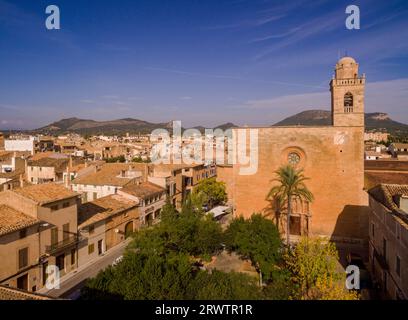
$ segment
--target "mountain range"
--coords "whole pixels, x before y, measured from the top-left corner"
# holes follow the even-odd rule
[[[323,126],[331,124],[331,111],[325,110],[307,110],[309,111],[304,111],[289,117],[288,117],[272,126],[294,126],[298,125],[307,126]],[[365,113],[365,127],[366,131],[374,130],[381,131],[385,131],[391,133],[402,133],[400,132],[408,133],[408,125],[392,120],[387,113],[379,112],[373,113]]]
[[[63,119],[40,128],[30,131],[31,133],[52,135],[56,135],[71,132],[86,135],[104,134],[109,135],[115,134],[119,135],[127,133],[149,133],[153,130],[159,128],[172,129],[172,122],[162,123],[153,123],[138,119],[128,118],[106,121],[100,121],[75,118],[73,118]],[[323,126],[331,124],[331,112],[327,110],[307,110],[286,118],[272,125],[273,126]],[[375,130],[386,131],[395,134],[403,133],[408,135],[408,125],[393,120],[385,113],[381,112],[365,113],[365,122],[366,130]],[[230,122],[213,127],[224,130],[238,126]],[[193,127],[201,132],[204,132],[205,126],[197,126]]]
[[[63,119],[32,131],[34,133],[38,133],[50,135],[56,135],[71,132],[82,134],[96,135],[94,134],[118,135],[128,133],[150,133],[155,129],[161,128],[169,130],[173,128],[172,121],[165,123],[153,123],[138,119],[128,118],[106,121],[98,121],[86,119],[80,119],[75,117],[73,118]],[[233,127],[237,126],[231,123],[230,123],[227,123],[214,127],[219,128],[224,130]],[[204,132],[205,127],[201,126],[193,127],[201,132]]]

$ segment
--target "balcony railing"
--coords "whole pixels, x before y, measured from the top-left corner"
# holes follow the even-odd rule
[[[79,240],[78,236],[76,235],[70,235],[70,236],[63,240],[53,244],[49,245],[46,246],[46,253],[49,254],[53,254],[59,251],[76,244]]]

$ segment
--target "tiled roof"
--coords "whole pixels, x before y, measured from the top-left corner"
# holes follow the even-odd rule
[[[393,213],[405,220],[408,221],[408,213],[407,213],[400,209],[394,199],[394,196],[401,196],[403,195],[408,196],[408,185],[388,184],[380,184],[375,187],[368,190],[369,195],[375,199],[378,202],[382,204]]]
[[[61,172],[65,171],[69,163],[69,159],[65,158],[58,158],[60,159],[47,157],[46,158],[42,158],[38,160],[28,162],[28,166],[41,167],[54,167],[56,172]]]
[[[71,184],[94,185],[101,185],[116,186],[123,187],[135,178],[132,177],[118,177],[123,170],[127,171],[130,167],[132,169],[130,170],[141,171],[143,175],[144,164],[135,164],[113,163],[108,163],[103,165],[99,171],[84,175],[73,180]]]
[[[20,212],[13,209],[5,205],[0,205],[0,235],[4,235],[36,224],[41,222],[33,217],[32,217]]]
[[[0,178],[11,179],[19,178],[20,176],[21,175],[25,173],[24,168],[19,168],[15,170],[16,171],[0,173]]]
[[[53,202],[78,196],[78,194],[70,190],[66,189],[63,185],[59,184],[51,183],[45,184],[33,185],[22,188],[14,190],[12,191],[22,196],[30,199],[34,201],[38,204],[41,205]]]
[[[144,182],[140,184],[138,184],[130,185],[123,188],[121,191],[137,197],[144,198],[158,194],[167,191],[163,188],[153,183],[149,182]]]
[[[408,144],[406,143],[393,143],[393,145],[395,148],[402,149],[408,149]]]
[[[365,179],[365,189],[370,189],[382,183],[385,184],[394,184],[403,185],[408,184],[408,172],[394,172],[374,171],[365,171],[364,175]]]
[[[22,290],[5,286],[1,285],[0,286],[0,300],[52,300],[53,298],[47,296],[34,293],[32,293]]]
[[[103,220],[112,216],[116,214],[137,206],[136,202],[119,195],[115,194],[115,195],[106,196],[93,201],[81,205],[78,210],[78,228],[81,229],[87,226]]]
[[[193,167],[200,165],[201,164],[196,165],[192,164],[193,165],[183,164],[150,164],[151,168],[158,171],[175,171],[188,168]]]
[[[30,160],[35,161],[45,158],[63,159],[62,158],[68,159],[69,157],[68,155],[55,152],[51,151],[47,151],[45,152],[40,152],[33,155],[30,159]]]

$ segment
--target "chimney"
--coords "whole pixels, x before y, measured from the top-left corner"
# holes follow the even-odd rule
[[[396,195],[394,198],[394,200],[400,209],[407,213],[408,213],[408,196],[406,195]]]

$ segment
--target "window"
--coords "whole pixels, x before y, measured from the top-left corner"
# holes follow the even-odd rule
[[[24,290],[28,290],[28,274],[26,274],[18,278],[17,279],[17,288],[20,289]]]
[[[69,223],[65,224],[63,226],[63,239],[64,241],[68,239],[69,237]]]
[[[18,264],[20,270],[21,269],[27,266],[28,266],[28,247],[19,250],[19,260]]]
[[[96,200],[97,198],[97,192],[93,192],[93,200]]]
[[[59,271],[64,271],[65,269],[65,254],[60,254],[62,255],[57,256],[55,260],[55,262],[56,260],[55,265],[58,267]]]
[[[94,251],[94,244],[90,244],[88,247],[88,253],[89,255],[93,253]]]
[[[373,239],[375,235],[375,226],[373,222],[371,225],[371,231],[373,232],[371,232]]]
[[[71,265],[74,265],[75,263],[75,259],[76,251],[77,250],[73,249],[71,251]]]
[[[344,112],[347,113],[352,113],[353,111],[353,95],[349,92],[347,92],[344,96]]]
[[[70,203],[68,202],[64,202],[63,204],[63,208],[66,208],[70,206]]]
[[[94,225],[90,225],[88,228],[89,234],[93,234],[94,233],[94,229],[95,229]]]
[[[300,158],[299,154],[295,152],[292,152],[288,154],[288,160],[289,164],[293,165],[293,166],[298,164],[300,162]]]
[[[58,243],[58,227],[57,229],[56,227],[51,229],[51,246],[52,246]]]
[[[55,205],[51,206],[51,211],[57,211],[58,209],[58,205]]]
[[[396,256],[396,273],[400,278],[400,272],[401,264],[400,257],[398,256]]]
[[[27,230],[25,227],[23,230],[22,228],[19,232],[19,238],[21,239],[26,237],[27,235]]]

